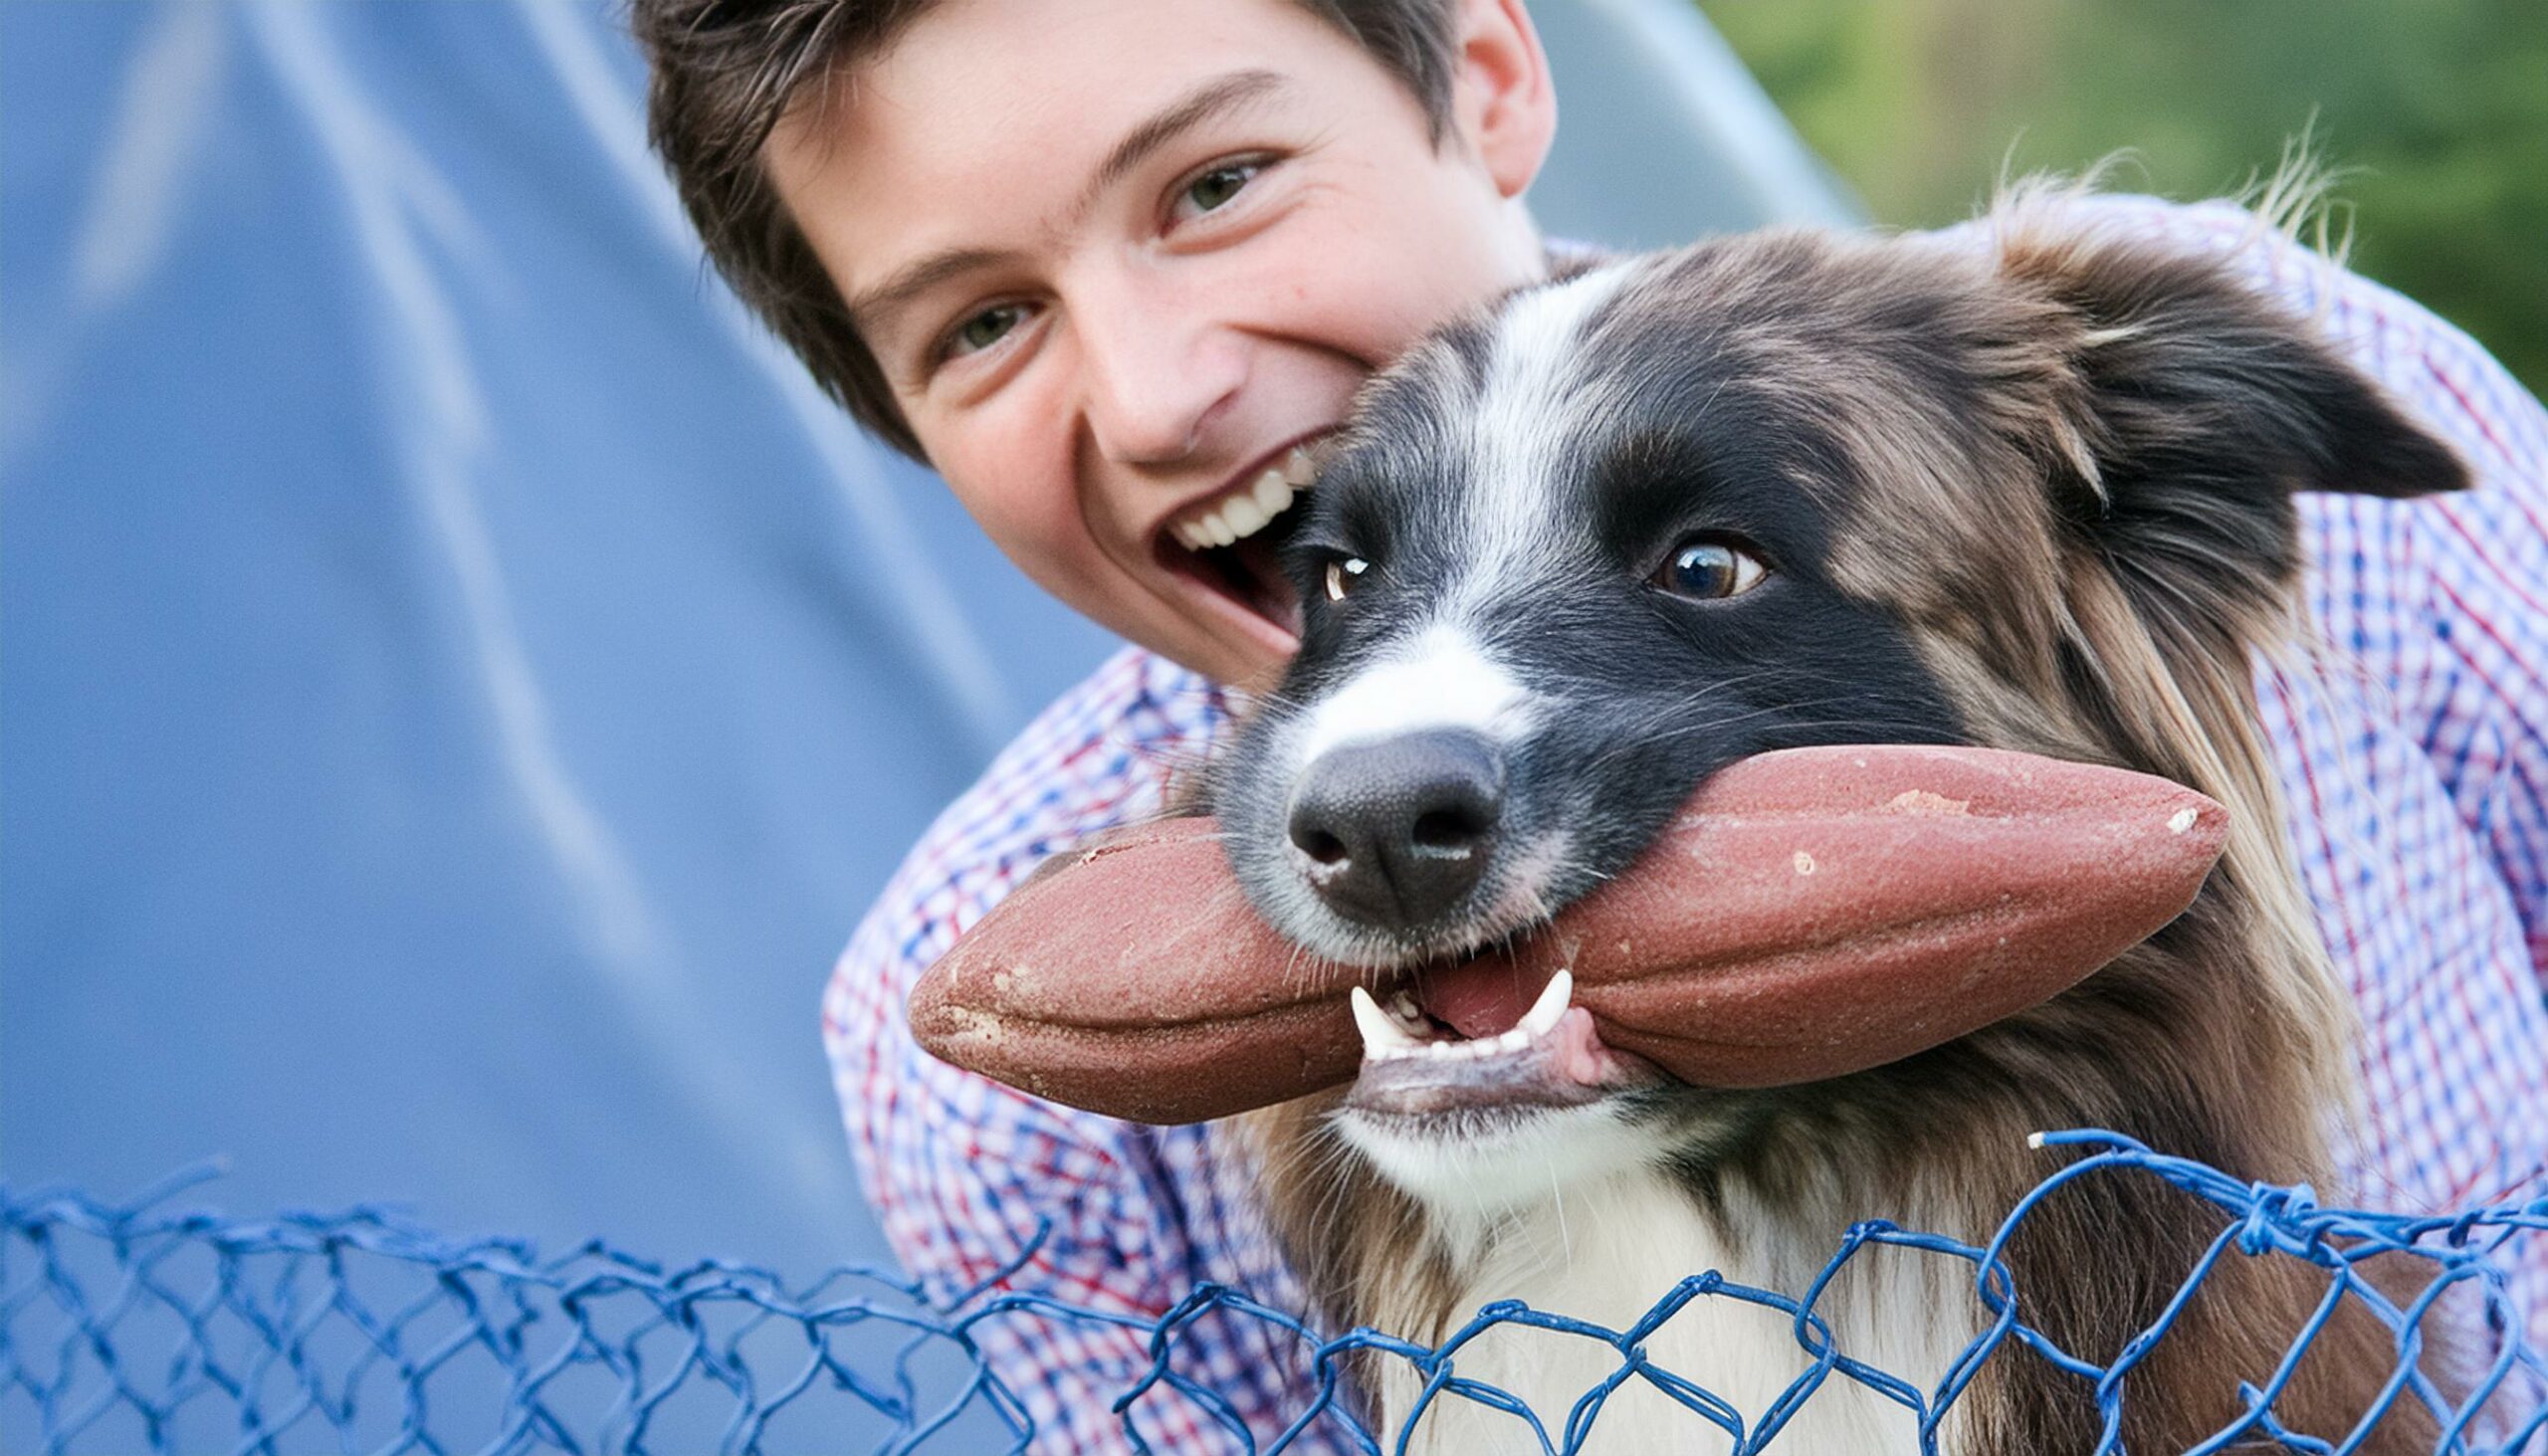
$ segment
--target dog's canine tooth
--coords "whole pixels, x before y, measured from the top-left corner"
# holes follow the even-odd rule
[[[1571,970],[1561,968],[1552,978],[1516,1028],[1526,1040],[1545,1035],[1554,1029],[1571,1004],[1572,988]]]
[[[1351,990],[1350,997],[1353,1013],[1363,1038],[1367,1060],[1384,1060],[1420,1049],[1424,1045],[1408,1035],[1385,1013],[1363,987],[1356,985]]]

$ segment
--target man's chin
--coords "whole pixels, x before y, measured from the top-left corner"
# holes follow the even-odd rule
[[[1271,690],[1299,647],[1297,635],[1236,602],[1188,582],[1173,581],[1160,596],[1191,599],[1186,613],[1163,618],[1155,603],[1143,619],[1109,623],[1121,636],[1218,684],[1253,693]]]
[[[1240,637],[1225,633],[1182,634],[1177,641],[1141,642],[1143,646],[1216,683],[1254,696],[1274,689],[1297,646],[1297,640],[1287,638],[1277,645],[1251,637]]]

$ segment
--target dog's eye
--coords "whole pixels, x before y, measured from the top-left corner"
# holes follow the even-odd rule
[[[1698,535],[1678,544],[1651,580],[1654,584],[1675,594],[1695,599],[1709,600],[1733,597],[1754,588],[1766,574],[1764,565],[1750,553],[1720,538]]]
[[[1369,569],[1369,562],[1360,557],[1346,557],[1330,561],[1326,569],[1325,590],[1329,601],[1342,601],[1352,587]]]

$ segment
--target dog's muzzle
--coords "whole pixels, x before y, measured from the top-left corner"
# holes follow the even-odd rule
[[[1347,921],[1397,935],[1420,931],[1457,909],[1478,886],[1493,855],[1503,811],[1505,766],[1495,745],[1476,731],[1431,729],[1339,745],[1323,753],[1303,771],[1290,804],[1287,833],[1306,879],[1330,910]]]

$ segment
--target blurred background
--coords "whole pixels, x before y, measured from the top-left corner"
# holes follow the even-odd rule
[[[1028,716],[1112,649],[1001,562],[931,478],[858,437],[709,274],[642,137],[642,70],[603,0],[399,4],[11,1],[0,7],[0,1171],[17,1190],[60,1179],[118,1196],[211,1153],[231,1169],[206,1195],[242,1212],[391,1199],[438,1226],[572,1241],[597,1232],[667,1258],[714,1252],[800,1270],[885,1254],[856,1189],[816,1038],[816,999],[831,958],[910,842]],[[1535,204],[1552,232],[1632,247],[1776,220],[1930,225],[1966,216],[2005,165],[2072,167],[2135,146],[2152,189],[2191,198],[2235,189],[2310,125],[2354,205],[2359,263],[2476,331],[2539,385],[2548,370],[2548,5],[2520,2],[1712,0],[1543,0],[1567,122]]]
[[[989,547],[932,477],[860,437],[715,280],[643,139],[642,70],[610,0],[418,3],[8,0],[0,18],[0,1173],[18,1190],[60,1180],[121,1198],[206,1155],[226,1155],[229,1176],[196,1194],[243,1213],[386,1199],[443,1229],[534,1235],[553,1248],[596,1235],[668,1259],[712,1252],[800,1272],[887,1255],[856,1186],[817,1038],[817,998],[833,956],[910,844],[1017,728],[1116,645],[1039,594]],[[1845,222],[1848,208],[1695,13],[1675,0],[1569,0],[1545,17],[1574,116],[1541,198],[1552,224],[1580,237],[1655,244],[1777,217]]]
[[[2075,172],[2122,148],[2135,157],[2109,184],[2185,199],[2235,193],[2274,165],[2286,140],[2309,133],[2317,156],[2340,171],[2335,196],[2352,225],[2354,267],[2422,302],[2484,341],[2535,392],[2548,388],[2548,5],[2531,0],[1702,0],[1702,8],[1796,125],[1881,224],[1928,228],[1969,216],[2002,174],[2044,168]]]

